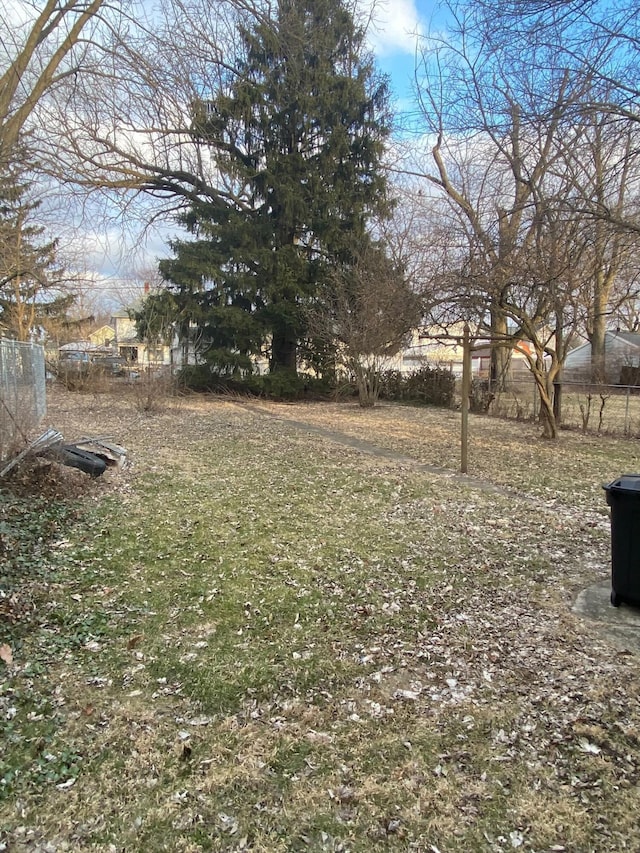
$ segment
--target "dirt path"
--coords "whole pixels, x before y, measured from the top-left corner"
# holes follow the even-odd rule
[[[444,467],[422,462],[413,457],[373,442],[350,435],[345,432],[287,416],[285,410],[275,412],[266,407],[238,400],[235,404],[242,409],[263,417],[268,417],[308,434],[320,436],[340,445],[353,448],[364,454],[410,466],[414,470],[442,477],[454,482],[458,481],[471,488],[479,489],[484,492],[506,495],[510,494],[514,495],[518,492],[499,487],[483,479],[451,470]],[[521,495],[526,501],[527,495]]]

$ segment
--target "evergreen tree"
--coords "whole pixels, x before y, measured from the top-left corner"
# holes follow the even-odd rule
[[[30,184],[26,175],[28,167],[25,160],[15,158],[11,164],[4,162],[4,168],[0,169],[0,330],[3,335],[20,340],[28,340],[37,326],[45,326],[49,319],[65,311],[74,298],[57,293],[52,296],[52,288],[58,284],[57,277],[59,272],[55,267],[56,241],[43,241],[44,227],[31,223],[40,203],[29,198]]]
[[[225,92],[194,106],[193,132],[199,142],[208,146],[221,178],[221,197],[193,204],[182,221],[196,239],[171,243],[175,257],[160,264],[161,273],[173,289],[184,326],[196,327],[211,362],[221,368],[250,367],[251,359],[269,341],[271,370],[296,369],[300,342],[305,338],[305,304],[312,300],[331,266],[348,262],[354,245],[362,246],[369,216],[386,208],[386,182],[379,166],[388,129],[386,81],[376,78],[371,58],[364,53],[363,34],[341,0],[278,0],[273,20],[239,28],[243,57]]]

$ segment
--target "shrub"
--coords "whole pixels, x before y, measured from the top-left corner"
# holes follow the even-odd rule
[[[474,378],[471,383],[470,396],[470,410],[475,413],[481,413],[486,414],[495,398],[495,395],[491,388],[491,384],[489,380],[485,380]]]
[[[328,380],[316,378],[305,374],[297,374],[293,371],[281,370],[276,372],[259,376],[252,376],[247,378],[244,383],[250,392],[275,399],[288,400],[323,397],[331,393],[332,385]]]
[[[154,413],[162,410],[169,399],[175,397],[177,385],[169,371],[160,367],[150,367],[142,372],[130,385],[137,410],[143,412]]]
[[[398,371],[386,371],[381,374],[381,385],[380,398],[389,400],[418,403],[443,407],[452,407],[455,397],[455,376],[450,370],[438,367],[425,366],[405,376]]]
[[[199,365],[188,365],[181,368],[176,377],[178,384],[187,389],[201,392],[214,390],[218,377],[214,376],[208,364],[201,364]]]
[[[293,371],[283,370],[263,375],[248,374],[244,375],[219,375],[212,371],[208,365],[191,365],[180,370],[179,381],[182,386],[191,390],[256,396],[279,400],[290,400],[327,397],[334,388],[329,380],[316,378],[305,374],[297,374]]]

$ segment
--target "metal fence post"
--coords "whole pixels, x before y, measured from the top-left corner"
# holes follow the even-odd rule
[[[626,391],[625,409],[624,432],[625,436],[629,434],[629,418],[630,396],[630,386],[627,386]]]

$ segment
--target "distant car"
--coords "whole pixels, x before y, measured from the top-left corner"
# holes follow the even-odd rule
[[[123,376],[127,371],[127,362],[122,356],[95,356],[93,362],[93,368],[108,375],[115,376]]]
[[[68,351],[60,354],[58,365],[58,371],[64,374],[82,374],[88,372],[90,364],[90,357],[88,353],[79,351]]]

